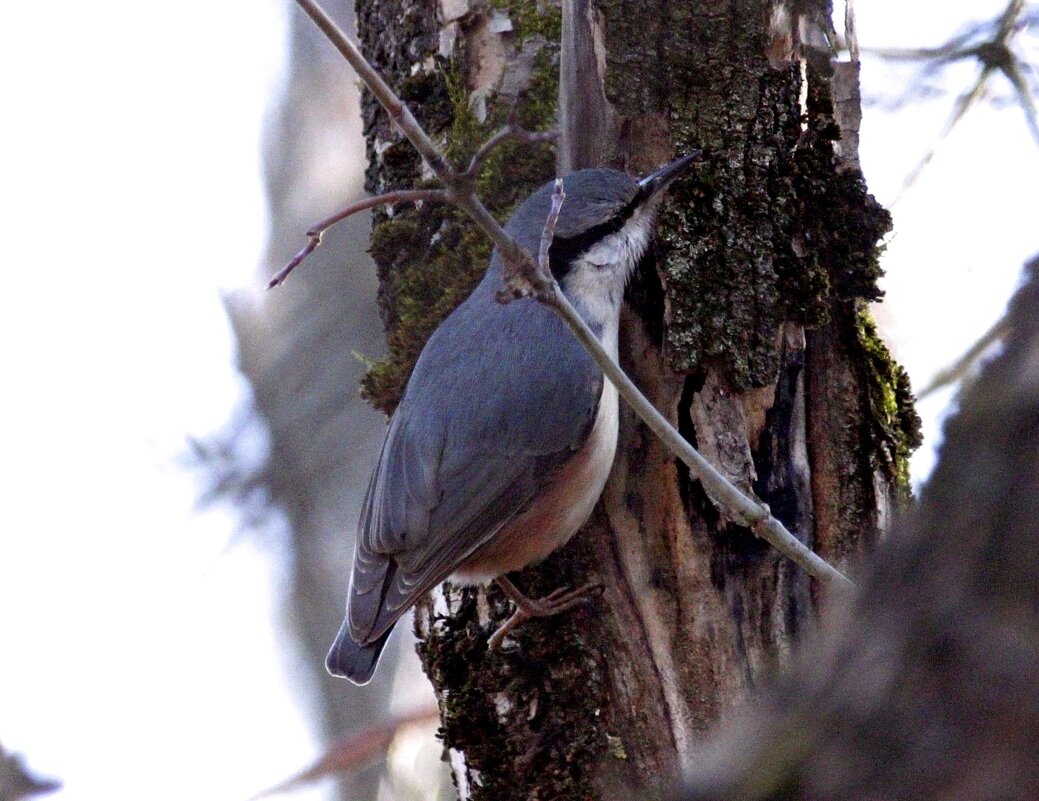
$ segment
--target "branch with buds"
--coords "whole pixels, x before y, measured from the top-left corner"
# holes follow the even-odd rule
[[[291,272],[303,262],[321,243],[324,232],[336,224],[359,212],[380,206],[401,203],[432,202],[443,202],[448,199],[444,190],[400,190],[386,193],[364,199],[350,205],[312,226],[307,232],[308,242],[268,283],[267,288],[270,289],[283,283]]]
[[[548,252],[564,196],[562,179],[557,179],[550,212],[543,231],[537,259],[506,233],[475,194],[475,175],[493,148],[510,139],[525,142],[548,141],[555,134],[523,132],[512,120],[478,150],[467,169],[458,172],[452,168],[406,106],[315,0],[297,0],[297,4],[304,10],[349,63],[442,184],[444,189],[392,192],[360,202],[324,220],[308,232],[308,243],[269,284],[275,287],[319,245],[323,231],[353,213],[385,203],[425,201],[449,202],[467,213],[477,226],[491,239],[502,260],[505,289],[499,296],[501,303],[529,296],[551,308],[562,318],[637,415],[688,468],[729,520],[747,527],[816,578],[844,588],[852,587],[850,580],[793,536],[771,513],[767,505],[738,489],[695,449],[646,398],[606,350],[564,294],[548,268]]]

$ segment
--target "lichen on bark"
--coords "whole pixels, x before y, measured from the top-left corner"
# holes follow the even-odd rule
[[[776,336],[786,308],[781,281],[782,261],[790,251],[790,218],[794,202],[792,153],[799,133],[798,81],[794,70],[773,71],[765,60],[765,3],[744,0],[710,8],[660,2],[636,16],[619,0],[600,3],[610,41],[605,84],[607,96],[622,117],[636,117],[648,108],[660,108],[667,117],[677,152],[700,147],[708,153],[695,174],[674,187],[659,224],[666,250],[661,261],[668,310],[665,345],[670,367],[688,373],[713,357],[726,364],[730,382],[738,390],[774,382],[778,361]]]

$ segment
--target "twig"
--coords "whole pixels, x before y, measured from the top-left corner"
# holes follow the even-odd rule
[[[354,214],[380,205],[410,202],[443,202],[448,198],[443,190],[401,190],[386,193],[357,201],[311,227],[307,232],[308,242],[268,283],[267,288],[272,288],[282,284],[293,270],[320,245],[324,232],[332,226]]]
[[[1009,324],[1005,316],[999,320],[984,334],[958,359],[952,364],[936,373],[927,386],[916,394],[916,400],[922,400],[944,387],[954,383],[963,377],[984,353],[995,343],[1003,339],[1009,330]]]
[[[1027,83],[1022,75],[1018,61],[1015,59],[1003,67],[1004,74],[1014,87],[1026,119],[1029,130],[1037,145],[1039,145],[1039,114]]]
[[[667,448],[686,464],[708,493],[735,522],[748,527],[802,567],[812,576],[842,587],[853,586],[846,577],[794,537],[770,512],[767,506],[744,494],[699,454],[645,397],[608,353],[563,293],[548,269],[542,270],[531,255],[504,231],[475,195],[471,176],[453,171],[409,110],[314,0],[296,0],[353,67],[366,85],[444,185],[444,198],[466,212],[491,239],[502,259],[505,291],[498,296],[501,301],[522,297],[533,297],[559,314],[635,412],[661,439]],[[559,179],[553,197],[553,204],[541,239],[542,260],[547,263],[547,253],[562,200],[562,183]]]
[[[995,40],[1004,43],[1015,30],[1018,19],[1024,9],[1024,0],[1010,0],[999,19],[997,33]]]
[[[524,144],[533,144],[558,140],[559,132],[555,130],[536,132],[527,131],[515,123],[510,121],[485,142],[476,152],[462,176],[474,180],[480,168],[492,151],[506,141],[512,140]]]
[[[680,434],[643,394],[603,347],[598,339],[563,293],[558,284],[553,282],[551,296],[540,299],[562,317],[620,394],[642,421],[659,437],[666,447],[686,465],[712,499],[732,521],[747,527],[813,576],[843,588],[854,586],[848,578],[797,539],[773,516],[766,505],[746,495],[727,479]]]
[[[1027,84],[1020,71],[1020,60],[1010,48],[1011,38],[1025,28],[1031,19],[1029,15],[1023,16],[1024,0],[1011,0],[997,19],[973,27],[937,47],[914,49],[877,49],[868,51],[883,58],[895,60],[922,60],[932,62],[931,69],[966,59],[975,59],[981,67],[978,77],[970,90],[959,97],[951,115],[933,144],[906,178],[891,207],[899,203],[934,157],[938,147],[951,133],[970,110],[981,99],[993,73],[998,70],[1011,84],[1023,110],[1030,133],[1039,146],[1039,116]],[[982,42],[977,39],[984,33],[988,35]]]
[[[329,228],[356,213],[379,205],[407,202],[443,202],[449,200],[445,190],[401,190],[386,193],[360,201],[321,221],[307,231],[308,243],[268,282],[267,289],[281,285],[292,271],[300,265],[321,243],[323,233]],[[523,144],[530,144],[554,141],[558,138],[558,131],[553,130],[537,132],[527,131],[510,119],[509,123],[501,129],[478,149],[467,169],[458,176],[463,180],[474,182],[480,168],[494,149],[506,141],[513,140]]]
[[[1010,37],[1020,32],[1039,19],[1039,14],[1024,14],[1024,0],[1011,0],[997,19],[978,23],[955,35],[939,46],[915,48],[864,48],[863,52],[890,60],[917,61],[935,61],[943,63],[979,56],[981,50],[987,46],[1006,45]]]
[[[556,178],[554,184],[551,207],[545,223],[539,245],[538,264],[544,276],[551,276],[549,253],[559,216],[565,197],[564,187],[562,178]]]
[[[448,200],[467,213],[491,239],[502,258],[506,283],[513,297],[531,296],[547,288],[539,277],[537,267],[531,255],[509,236],[473,193],[470,179],[453,170],[417,121],[410,110],[395,94],[389,86],[315,0],[296,0],[297,4],[304,10],[354,69],[366,86],[444,186]]]
[[[397,125],[416,148],[435,174],[446,184],[453,173],[435,145],[418,123],[407,106],[402,102],[374,68],[370,65],[357,47],[345,35],[315,0],[297,0],[297,4],[303,9],[347,61]]]
[[[930,164],[936,154],[938,146],[950,135],[953,130],[966,114],[982,97],[986,86],[995,68],[986,64],[982,69],[976,82],[970,91],[960,96],[950,117],[932,145],[910,173],[906,177],[898,194],[889,206],[893,207],[899,203],[909,190],[913,187],[925,168]]]
[[[960,36],[956,39],[936,47],[908,48],[884,48],[872,47],[862,48],[862,52],[883,59],[893,61],[932,61],[943,63],[961,59],[973,54],[964,49],[959,49],[952,42],[959,42]]]

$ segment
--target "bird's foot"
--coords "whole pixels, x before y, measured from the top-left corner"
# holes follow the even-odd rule
[[[500,650],[505,638],[514,628],[532,618],[553,616],[588,601],[591,595],[602,591],[602,586],[597,584],[588,584],[573,590],[561,588],[540,599],[531,599],[523,593],[510,581],[504,576],[499,576],[496,581],[508,597],[514,602],[516,609],[509,619],[492,634],[488,641],[489,650]]]

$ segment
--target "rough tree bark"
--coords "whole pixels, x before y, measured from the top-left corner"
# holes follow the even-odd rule
[[[791,31],[829,25],[829,8],[798,7],[807,24],[786,21],[764,0],[688,4],[654,0],[567,0],[563,8],[532,0],[380,0],[360,4],[358,24],[363,47],[435,137],[458,159],[489,134],[515,103],[527,128],[556,122],[559,63],[563,62],[561,169],[605,164],[639,174],[694,146],[709,154],[695,176],[676,185],[662,214],[659,244],[630,288],[621,345],[624,364],[658,407],[733,480],[758,492],[783,522],[829,559],[846,569],[881,536],[892,505],[904,490],[905,460],[917,437],[907,382],[878,339],[864,304],[878,297],[877,241],[889,228],[889,217],[867,193],[853,153],[854,67],[833,67],[827,55],[802,61]],[[512,654],[487,653],[486,637],[510,610],[500,593],[447,587],[417,611],[421,656],[441,701],[444,737],[462,797],[497,799],[601,798],[667,784],[678,773],[700,734],[749,695],[764,675],[787,660],[793,639],[813,620],[820,596],[807,577],[746,531],[723,520],[703,491],[645,429],[625,414],[614,472],[592,521],[565,549],[516,579],[531,595],[595,580],[606,587],[602,599],[569,615],[522,626]],[[378,408],[391,411],[426,336],[484,271],[489,247],[451,210],[399,206],[379,217],[372,236],[391,354],[365,377],[365,390]],[[364,113],[371,160],[366,187],[372,193],[412,185],[421,175],[418,157],[368,98]],[[554,171],[547,151],[508,148],[486,165],[481,193],[500,216]]]

